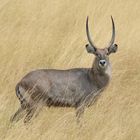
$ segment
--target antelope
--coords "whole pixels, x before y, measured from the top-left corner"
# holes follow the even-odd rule
[[[100,94],[108,85],[111,77],[111,65],[109,59],[109,55],[116,52],[118,47],[117,44],[114,44],[115,38],[115,27],[113,19],[111,15],[112,27],[112,36],[108,46],[103,49],[100,49],[96,47],[91,38],[89,29],[88,24],[88,16],[86,22],[86,33],[88,41],[88,44],[85,45],[87,52],[96,55],[91,68],[77,68],[64,70],[48,69],[41,69],[30,72],[22,78],[20,82],[16,86],[15,91],[16,89],[16,95],[20,102],[20,106],[16,113],[10,118],[11,122],[18,121],[18,116],[24,111],[26,111],[26,115],[24,119],[24,124],[30,121],[38,107],[39,103],[41,103],[45,106],[67,106],[76,108],[76,116],[79,118],[84,111],[86,106],[91,105],[94,101]]]

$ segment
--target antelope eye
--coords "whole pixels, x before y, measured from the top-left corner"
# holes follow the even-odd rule
[[[109,55],[109,52],[108,49],[106,55]]]
[[[106,55],[109,55],[109,53],[108,51]]]

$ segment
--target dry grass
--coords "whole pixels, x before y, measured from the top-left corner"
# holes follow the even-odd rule
[[[116,0],[112,1],[108,0],[82,0],[80,1],[72,0],[12,0],[0,0],[0,7],[0,82],[0,139],[5,140],[56,140],[140,140],[140,123],[139,119],[140,115],[140,71],[140,48],[139,44],[140,40],[140,1],[124,0]],[[113,15],[115,22],[117,35],[116,36],[116,42],[119,46],[119,50],[117,54],[111,56],[111,60],[113,68],[112,79],[110,85],[96,104],[86,110],[83,120],[82,119],[83,125],[80,129],[75,122],[75,111],[71,108],[43,108],[38,117],[34,119],[29,125],[24,125],[22,120],[17,123],[12,125],[11,125],[9,121],[10,116],[15,112],[19,105],[19,103],[15,95],[14,87],[21,77],[26,73],[34,69],[41,68],[57,68],[62,69],[76,67],[90,67],[92,62],[92,55],[87,54],[84,46],[86,42],[85,25],[85,20],[87,15],[89,15],[90,27],[94,35],[94,40],[98,46],[105,46],[110,38],[111,34],[111,24],[110,15]]]

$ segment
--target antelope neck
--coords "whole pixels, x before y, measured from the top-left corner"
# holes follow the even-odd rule
[[[90,79],[94,81],[94,83],[95,81],[98,87],[99,88],[103,88],[108,85],[109,82],[111,77],[111,72],[110,63],[105,70],[100,69],[96,67],[97,66],[93,64],[92,68],[89,70],[89,73]]]

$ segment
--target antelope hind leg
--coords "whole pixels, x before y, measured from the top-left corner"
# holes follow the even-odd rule
[[[24,123],[28,123],[31,119],[36,111],[37,107],[32,107],[34,108],[29,108],[27,111],[27,113],[24,119]]]
[[[15,114],[11,116],[10,121],[11,122],[17,121],[16,122],[23,118],[23,113],[24,109],[20,107],[15,113]]]

